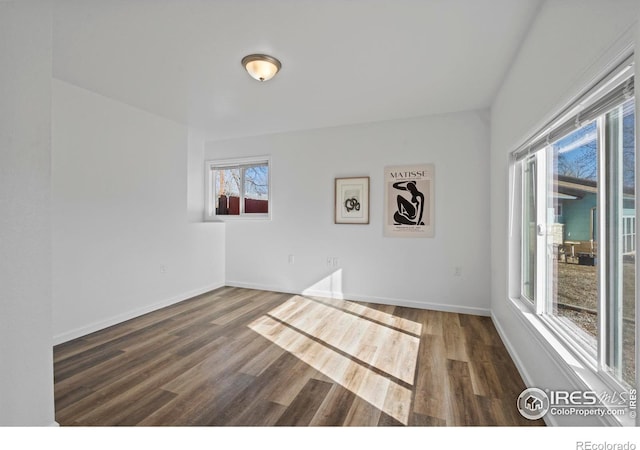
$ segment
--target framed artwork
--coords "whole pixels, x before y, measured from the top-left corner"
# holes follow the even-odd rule
[[[335,178],[335,198],[334,215],[336,224],[369,224],[369,177],[352,177],[348,178]]]
[[[435,198],[434,191],[435,169],[433,164],[421,164],[419,165],[395,166],[385,167],[384,182],[385,191],[384,200],[384,235],[390,237],[406,237],[423,238],[434,237],[435,213],[434,202]]]

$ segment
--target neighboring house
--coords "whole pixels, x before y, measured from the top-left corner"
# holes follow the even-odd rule
[[[576,256],[587,253],[591,255],[597,255],[598,232],[597,227],[597,181],[590,180],[561,175],[558,175],[554,190],[556,194],[555,211],[555,222],[562,225],[562,242],[566,254]],[[635,194],[632,188],[625,188],[623,194],[623,203],[622,236],[623,254],[628,255],[635,254],[634,238],[635,234],[635,211],[634,206]]]

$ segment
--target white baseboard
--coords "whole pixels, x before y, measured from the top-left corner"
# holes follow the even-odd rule
[[[491,317],[492,321],[499,335],[524,382],[526,387],[535,387],[535,383],[530,375],[516,350],[511,342],[508,338],[500,322],[492,312]],[[542,418],[547,426],[558,426],[555,416],[547,415]]]
[[[294,295],[304,295],[328,298],[344,299],[348,300],[413,308],[420,309],[441,311],[484,316],[491,316],[490,309],[458,305],[454,305],[430,302],[420,302],[413,300],[381,297],[321,290],[308,289],[303,291],[296,291],[289,289],[283,289],[277,286],[259,284],[234,281],[227,281],[227,286],[269,291],[286,293]]]
[[[282,293],[294,295],[299,295],[301,294],[290,289],[282,289],[278,287],[269,285],[258,284],[254,283],[239,282],[231,281],[226,281],[225,286],[229,287],[233,287],[251,289]]]
[[[533,381],[525,366],[522,361],[511,342],[508,338],[500,322],[497,317],[493,314],[491,314],[491,318],[494,325],[511,358],[514,362],[524,382],[527,387],[533,387]]]
[[[468,306],[447,304],[431,302],[419,302],[414,300],[390,298],[352,294],[345,294],[345,297],[350,300],[367,302],[379,304],[385,304],[420,309],[448,312],[484,316],[490,316],[490,310],[487,308],[472,307]]]
[[[54,336],[53,339],[53,345],[57,345],[86,335],[140,316],[148,313],[174,304],[205,293],[219,288],[225,286],[225,283],[220,282],[178,295],[153,304],[110,317]]]
[[[307,289],[302,292],[295,293],[297,295],[304,295],[314,297],[330,298],[335,299],[344,300],[345,298],[344,294],[340,292],[329,291],[325,290],[311,289]]]

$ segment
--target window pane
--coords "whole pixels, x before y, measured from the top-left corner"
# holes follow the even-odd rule
[[[547,149],[549,182],[547,193],[546,231],[548,289],[549,295],[546,312],[559,318],[587,348],[591,348],[595,354],[598,331],[598,232],[597,228],[598,168],[597,122],[591,122],[559,140]]]
[[[216,215],[240,215],[240,168],[221,168],[219,169],[214,169],[214,183],[213,188],[215,193],[214,197],[215,201]]]
[[[264,164],[244,168],[244,175],[245,179],[244,188],[245,213],[268,213],[269,183],[269,178],[268,165]]]
[[[631,385],[635,385],[635,224],[636,220],[635,205],[635,125],[634,102],[630,100],[606,115],[605,136],[607,148],[607,168],[608,186],[607,199],[608,249],[609,261],[607,274],[608,288],[605,308],[606,312],[606,334],[605,363],[615,377]]]
[[[528,300],[535,301],[536,269],[536,227],[537,223],[536,216],[536,160],[534,155],[528,159],[523,165],[523,230],[522,255],[523,267],[522,272],[523,294]]]

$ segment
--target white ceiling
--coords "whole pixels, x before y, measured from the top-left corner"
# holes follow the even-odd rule
[[[54,12],[54,77],[175,121],[206,130],[210,138],[219,139],[477,109],[489,107],[540,5],[536,0],[123,0],[56,0]],[[250,78],[239,63],[242,57],[250,53],[268,53],[282,60],[282,70],[272,81],[260,83]]]

